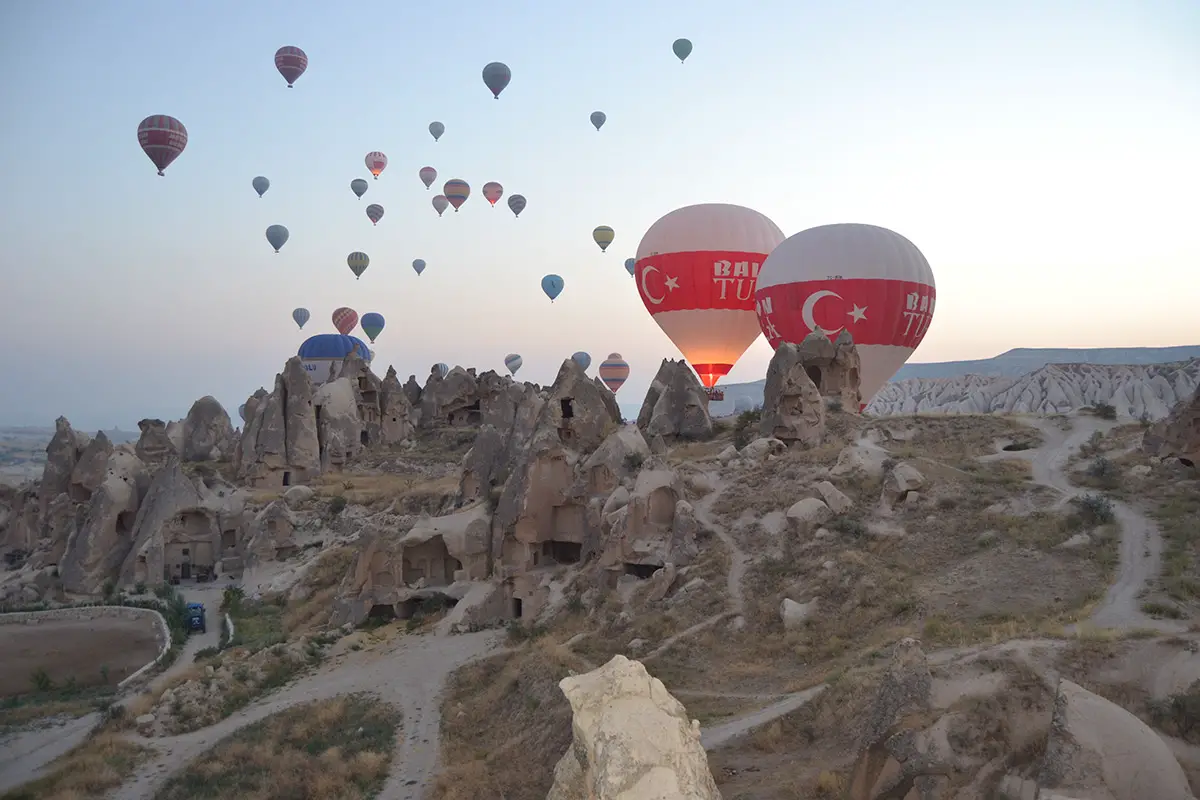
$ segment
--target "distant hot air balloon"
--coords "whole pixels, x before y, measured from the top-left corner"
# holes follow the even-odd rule
[[[357,313],[354,309],[347,307],[340,307],[332,313],[332,320],[336,330],[343,335],[348,335],[355,327],[358,323],[359,318]]]
[[[451,179],[444,184],[443,193],[446,198],[457,212],[470,195],[470,188],[466,181],[459,179]]]
[[[238,412],[243,422],[247,422],[246,411],[246,404],[244,403],[238,406]]]
[[[376,180],[388,164],[388,159],[384,153],[377,151],[372,151],[365,156],[364,160],[367,167],[370,172]]]
[[[699,204],[676,209],[656,221],[643,236],[637,250],[636,278],[640,295],[647,310],[695,370],[704,386],[711,389],[732,367],[759,335],[754,305],[754,288],[761,264],[784,237],[778,227],[764,215],[744,207],[727,204]]]
[[[860,386],[862,408],[903,365],[920,344],[933,318],[936,294],[934,275],[926,258],[912,242],[889,229],[866,224],[846,223],[817,226],[797,233],[776,246],[759,271],[755,299],[761,328],[774,349],[782,342],[798,343],[818,328],[833,340],[848,334],[856,346],[861,363]]]
[[[437,177],[437,170],[429,165],[420,169],[418,174],[420,179],[428,190]]]
[[[511,71],[506,64],[499,62],[493,62],[486,65],[483,69],[482,74],[483,80],[488,89],[492,91],[495,99],[498,99],[499,95],[509,83],[511,79]]]
[[[673,52],[680,60],[682,64],[692,51],[693,45],[689,39],[681,38],[674,41],[672,47]]]
[[[445,378],[450,370],[449,365],[443,362],[436,363],[432,369],[435,370],[440,378]]]
[[[437,212],[439,217],[441,217],[444,211],[450,204],[446,196],[440,194],[433,197],[431,202]]]
[[[310,318],[310,313],[308,309],[302,307],[298,307],[292,311],[292,318],[301,330]]]
[[[257,176],[252,181],[252,186],[260,198],[261,198],[270,187],[270,183],[269,179],[263,176]]]
[[[365,253],[360,251],[351,252],[347,257],[347,263],[351,271],[356,275],[358,280],[368,267],[370,262],[369,256]]]
[[[276,224],[269,226],[266,230],[266,237],[269,243],[274,249],[277,254],[288,239],[290,235],[288,230],[285,226]]]
[[[593,239],[604,253],[610,243],[611,244],[615,237],[615,234],[612,228],[607,226],[599,226],[593,230]]]
[[[635,274],[636,268],[636,258],[627,258],[624,263],[625,268],[631,276]]]
[[[505,356],[504,360],[504,364],[513,376],[520,369],[523,363],[523,358],[518,354],[512,353]]]
[[[278,49],[275,54],[275,64],[277,69],[286,81],[288,88],[293,88],[294,83],[306,70],[308,63],[308,57],[302,49],[292,46],[285,46]]]
[[[350,186],[353,193],[360,199],[365,194],[369,187],[369,183],[365,179],[357,178],[351,181]]]
[[[371,351],[367,344],[356,337],[345,334],[326,333],[312,336],[300,345],[297,353],[306,372],[314,385],[319,386],[328,380],[332,373],[335,378],[346,356],[354,352],[365,361],[370,361]]]
[[[482,194],[489,202],[493,207],[498,200],[503,196],[503,188],[501,184],[493,181],[485,184],[482,188]]]
[[[382,205],[376,204],[369,204],[365,210],[366,214],[373,224],[377,224],[380,219],[384,216],[384,209]]]
[[[545,294],[549,297],[552,302],[560,295],[564,287],[564,282],[562,278],[555,274],[547,274],[541,281],[541,286]]]
[[[507,202],[509,207],[513,212],[515,217],[519,217],[520,213],[526,208],[526,199],[523,195],[515,194],[510,196]]]
[[[188,142],[187,130],[179,120],[167,115],[151,115],[142,120],[137,129],[138,140],[141,147],[157,169],[159,176],[165,176],[164,170],[182,153]]]
[[[384,328],[386,323],[384,317],[380,314],[376,312],[368,312],[361,317],[361,327],[368,337],[371,344],[373,344]]]
[[[626,381],[630,372],[629,364],[619,354],[614,352],[609,355],[599,368],[598,372],[601,379],[611,392],[616,393]]]
[[[438,141],[445,131],[445,125],[439,121],[433,121],[428,127],[429,131],[435,140]]]
[[[599,111],[593,111],[590,116],[590,120],[598,132],[602,126],[603,126],[606,120],[606,113]]]
[[[369,356],[367,360],[368,364],[372,363],[375,357],[375,352],[373,349],[369,349],[368,352]]]
[[[419,275],[425,270],[426,266],[426,262],[422,259],[417,258],[412,262],[412,266],[415,272]]]
[[[578,351],[573,353],[571,357],[585,372],[589,367],[591,363],[591,355],[583,351]]]

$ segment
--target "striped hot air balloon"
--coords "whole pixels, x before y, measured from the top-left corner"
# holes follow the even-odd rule
[[[164,176],[164,171],[184,150],[188,141],[187,130],[179,120],[167,115],[152,115],[145,118],[138,126],[137,133],[139,144],[156,168],[158,176]]]
[[[354,309],[347,307],[340,307],[332,313],[332,322],[341,335],[349,335],[358,323],[359,317],[357,313]]]
[[[300,329],[302,329],[309,319],[311,315],[307,308],[299,307],[293,310],[292,317]]]
[[[362,252],[356,251],[349,254],[347,258],[347,263],[351,271],[356,275],[358,280],[368,267],[370,262],[369,256]]]
[[[443,190],[443,194],[446,199],[455,210],[457,212],[461,206],[468,198],[470,194],[470,186],[466,181],[459,179],[451,179],[444,184]]]
[[[446,196],[439,194],[432,198],[431,202],[440,217],[449,205],[449,201]]]
[[[376,180],[389,163],[387,157],[384,153],[377,151],[372,151],[365,156],[364,161],[368,169]]]
[[[519,216],[526,207],[527,203],[526,199],[523,195],[517,194],[509,196],[508,205],[514,216],[519,218]]]
[[[515,375],[516,373],[521,367],[523,363],[523,358],[518,354],[512,353],[505,356],[504,363],[510,374]]]
[[[607,250],[607,246],[611,244],[615,237],[615,233],[611,227],[605,226],[597,226],[593,232],[593,239],[603,252]]]
[[[437,170],[429,165],[420,169],[418,174],[420,179],[428,191],[431,185],[437,177]]]
[[[503,188],[500,183],[492,181],[485,184],[482,188],[482,193],[485,199],[494,207],[495,203],[503,196]]]
[[[620,354],[615,352],[609,354],[605,361],[601,364],[598,371],[601,379],[611,392],[616,393],[626,381],[630,372],[630,367]]]
[[[377,224],[380,219],[384,216],[384,209],[382,205],[376,204],[369,204],[366,209],[366,214],[373,224]]]
[[[293,46],[282,46],[276,52],[274,58],[275,65],[282,77],[286,80],[288,88],[293,88],[293,84],[306,71],[308,64],[308,58],[306,54],[301,48]]]

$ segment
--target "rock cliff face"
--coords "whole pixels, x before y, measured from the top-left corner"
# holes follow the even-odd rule
[[[1162,420],[1145,433],[1142,444],[1142,450],[1148,454],[1162,458],[1177,458],[1187,465],[1194,467],[1200,464],[1200,385],[1190,398],[1180,400],[1172,410],[1166,419]]]
[[[702,440],[712,437],[713,424],[708,411],[709,398],[698,378],[684,360],[677,361],[664,359],[648,391],[638,415],[637,424],[647,437],[661,436],[665,439],[683,439]]]

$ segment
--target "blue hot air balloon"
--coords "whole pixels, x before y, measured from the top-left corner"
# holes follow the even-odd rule
[[[585,371],[588,369],[591,363],[591,355],[582,351],[578,351],[572,354],[571,358]]]
[[[244,423],[247,421],[246,414],[246,404],[244,403],[239,406],[238,411],[239,415]]]
[[[426,267],[426,262],[422,259],[417,258],[412,262],[412,266],[415,272],[419,275],[423,272]]]
[[[310,313],[308,309],[300,307],[293,310],[292,317],[301,330],[304,326],[310,318]]]
[[[385,327],[385,319],[381,314],[374,312],[370,312],[363,315],[360,321],[360,325],[372,344]]]
[[[443,362],[438,362],[440,363],[435,364],[433,368],[436,371],[440,378],[445,378],[448,373],[450,369],[449,365]]]
[[[517,371],[521,368],[523,361],[522,357],[518,354],[507,354],[504,359],[504,364],[511,374],[515,375]]]
[[[370,350],[366,343],[356,337],[332,333],[312,336],[300,345],[297,353],[311,381],[316,385],[320,385],[329,379],[332,364],[335,378],[343,359],[351,353],[356,353],[365,361],[370,361]]]
[[[261,198],[270,187],[270,183],[269,179],[263,176],[257,176],[252,181],[252,186],[260,198]]]
[[[368,182],[361,178],[356,178],[350,182],[350,187],[354,194],[360,199],[366,192],[369,188]]]
[[[279,253],[280,249],[288,240],[290,235],[288,229],[282,225],[270,225],[266,230],[266,237],[269,243],[274,249],[276,253]]]
[[[624,263],[625,268],[631,276],[635,274],[636,266],[636,258],[627,258]]]
[[[564,287],[564,282],[562,278],[555,274],[549,274],[544,276],[541,282],[541,286],[545,294],[550,298],[552,302],[560,295]]]

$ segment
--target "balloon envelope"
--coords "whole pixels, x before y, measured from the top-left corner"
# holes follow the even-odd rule
[[[388,159],[384,153],[377,151],[372,151],[365,156],[364,161],[369,171],[376,179],[386,167],[388,163]]]
[[[384,216],[384,209],[382,205],[376,204],[369,204],[366,209],[366,213],[369,219],[375,224]]]
[[[433,370],[437,373],[440,378],[444,378],[450,370],[449,365],[443,362],[439,362],[433,366]]]
[[[429,131],[435,140],[435,141],[439,140],[441,135],[445,132],[445,125],[439,121],[433,121],[428,127]]]
[[[522,357],[518,354],[513,353],[505,356],[504,360],[504,364],[511,374],[515,375],[517,371],[521,368],[523,361]]]
[[[921,342],[933,318],[936,296],[934,274],[924,255],[910,240],[886,228],[866,224],[844,223],[809,228],[788,238],[771,253],[760,270],[755,296],[760,325],[773,349],[783,342],[800,343],[817,329],[836,342],[853,341],[859,354],[861,403],[863,408],[908,359]]]
[[[313,336],[300,345],[297,353],[306,372],[314,385],[319,386],[328,380],[332,370],[335,376],[346,356],[353,352],[365,360],[370,360],[370,348],[359,338],[343,334],[326,333]]]
[[[598,131],[602,127],[606,120],[606,116],[604,112],[599,111],[591,112],[590,121]]]
[[[158,170],[158,175],[163,176],[165,168],[171,164],[184,150],[188,141],[187,130],[179,120],[167,115],[152,115],[147,117],[139,124],[137,132],[139,145]]]
[[[269,179],[263,176],[257,176],[252,181],[252,186],[260,198],[261,198],[270,187],[270,183]]]
[[[611,392],[615,394],[627,380],[630,370],[628,363],[616,352],[610,354],[600,366],[598,372],[601,379]]]
[[[351,189],[357,197],[361,198],[365,194],[369,187],[368,182],[364,179],[358,178],[351,181],[350,186]]]
[[[564,287],[564,282],[562,278],[555,274],[547,274],[541,281],[541,286],[545,294],[553,301],[560,295]]]
[[[612,228],[607,226],[599,226],[593,230],[593,238],[602,251],[606,251],[607,247],[615,239],[615,234]]]
[[[351,253],[347,257],[347,265],[356,276],[359,279],[368,267],[370,262],[369,256],[364,252],[356,251]]]
[[[509,196],[508,205],[513,212],[515,217],[519,217],[520,213],[526,208],[526,199],[523,195],[517,194]]]
[[[729,204],[701,204],[676,209],[653,223],[638,245],[635,280],[646,309],[697,372],[704,386],[710,388],[729,371],[760,333],[754,305],[754,289],[760,266],[785,236],[770,219],[751,209]]]
[[[634,275],[636,268],[636,263],[637,263],[635,258],[627,258],[624,263],[625,268],[630,275]]]
[[[591,363],[591,355],[583,351],[578,351],[572,354],[571,358],[585,371],[588,369]]]
[[[493,181],[485,184],[482,188],[482,194],[489,202],[493,207],[498,200],[503,196],[503,188],[501,184]]]
[[[376,312],[368,312],[361,317],[361,326],[363,330],[367,335],[371,343],[373,344],[384,328],[386,323],[384,317],[380,314]]]
[[[679,38],[673,42],[672,49],[675,55],[680,59],[681,63],[689,56],[693,48],[691,41],[685,38]]]
[[[239,415],[243,421],[243,422],[247,421],[246,414],[246,404],[244,403],[238,407],[238,411]]]
[[[333,312],[331,318],[336,330],[343,335],[348,335],[356,326],[359,318],[357,313],[354,309],[347,307],[340,307]]]
[[[483,80],[488,89],[492,91],[495,99],[498,99],[498,96],[509,83],[511,79],[511,71],[506,64],[499,62],[493,62],[486,65],[483,69],[482,74]]]
[[[419,275],[423,272],[426,267],[426,262],[422,259],[416,259],[412,262],[412,266],[415,272]]]
[[[266,230],[266,237],[269,243],[274,249],[277,254],[288,239],[290,235],[288,229],[281,225],[270,225]]]
[[[470,194],[470,186],[464,181],[460,179],[451,179],[444,184],[443,189],[444,196],[457,212],[461,205],[466,201]]]
[[[437,172],[435,168],[427,166],[420,169],[418,174],[420,179],[428,190],[437,177]]]
[[[431,202],[440,217],[448,206],[449,208],[449,200],[443,195],[440,194],[433,197]]]
[[[299,307],[292,311],[292,318],[301,330],[304,326],[310,318],[310,313],[307,308]]]
[[[302,49],[294,46],[283,46],[276,51],[274,59],[276,68],[286,81],[288,88],[292,88],[294,83],[306,70],[308,63],[308,57]]]

